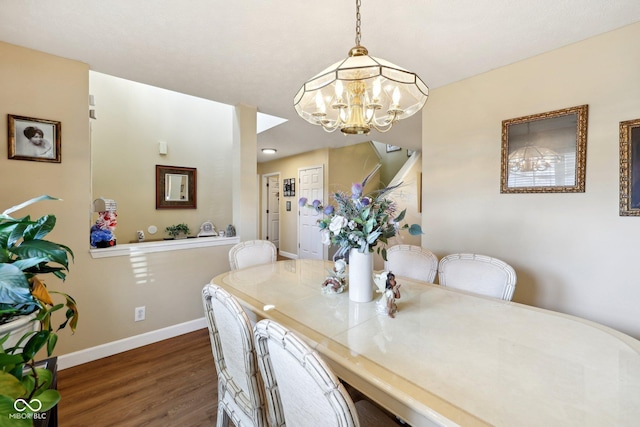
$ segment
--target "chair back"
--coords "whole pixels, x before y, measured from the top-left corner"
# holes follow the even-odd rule
[[[430,251],[419,246],[409,245],[396,245],[387,249],[387,261],[385,261],[385,270],[393,272],[396,275],[402,276],[421,281],[432,283],[434,282],[438,268],[438,257]]]
[[[438,270],[439,284],[443,286],[455,288],[483,295],[510,301],[512,299],[516,284],[516,274],[513,268],[501,260],[484,255],[465,253],[446,255],[440,261]]]
[[[254,328],[255,340],[259,366],[264,381],[272,426],[303,426],[308,427],[359,426],[357,411],[353,402],[344,387],[332,371],[314,350],[283,326],[271,320],[261,320]]]
[[[231,270],[235,270],[256,265],[272,263],[276,262],[277,256],[277,248],[272,242],[265,240],[251,240],[249,241],[241,242],[232,247],[229,253],[229,261]]]
[[[218,426],[227,426],[230,420],[236,425],[267,426],[266,403],[263,386],[260,377],[250,321],[244,311],[235,298],[219,286],[208,284],[203,287],[202,295],[205,315],[207,321],[215,364],[218,377]]]

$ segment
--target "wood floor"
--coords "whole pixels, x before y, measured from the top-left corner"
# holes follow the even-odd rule
[[[58,385],[62,398],[59,404],[59,425],[63,427],[140,426],[186,427],[215,426],[217,409],[217,379],[207,329],[197,331],[99,360],[59,371]]]

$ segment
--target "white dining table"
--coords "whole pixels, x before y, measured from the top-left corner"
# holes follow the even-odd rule
[[[291,329],[322,355],[339,377],[408,423],[414,426],[615,426],[640,426],[640,342],[611,328],[573,316],[516,303],[476,295],[397,276],[401,294],[395,319],[377,313],[375,301],[364,303],[350,302],[347,291],[340,294],[322,294],[321,285],[332,266],[331,262],[315,260],[289,260],[222,273],[211,280],[236,297],[247,311],[258,318],[270,318]]]

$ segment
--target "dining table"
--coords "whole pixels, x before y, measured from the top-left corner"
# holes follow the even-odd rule
[[[342,293],[322,293],[322,283],[332,272],[333,262],[323,260],[293,259],[226,272],[210,280],[232,294],[255,320],[266,318],[278,322],[299,336],[321,355],[338,377],[411,426],[640,426],[640,341],[609,327],[578,317],[518,303],[496,299],[399,276],[400,298],[396,300],[398,310],[394,317],[376,311],[376,297],[370,302],[354,302],[349,299],[348,288]]]

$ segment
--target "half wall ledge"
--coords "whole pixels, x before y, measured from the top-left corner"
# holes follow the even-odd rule
[[[107,248],[94,248],[88,249],[93,259],[123,256],[139,255],[156,252],[161,252],[199,248],[216,246],[233,245],[239,243],[241,239],[237,236],[233,237],[210,237],[205,237],[148,242],[144,242],[118,245]]]

